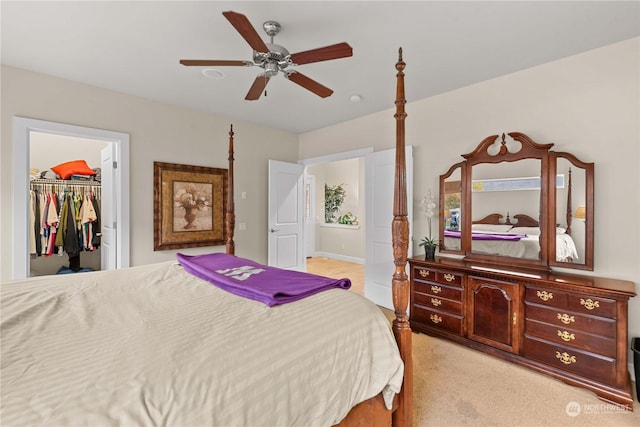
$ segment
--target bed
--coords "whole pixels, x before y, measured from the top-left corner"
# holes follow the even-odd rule
[[[539,238],[541,231],[538,221],[525,214],[517,214],[513,217],[515,221],[511,220],[509,213],[506,214],[506,219],[501,213],[493,213],[481,219],[472,222],[472,251],[484,254],[506,256],[527,259],[538,259],[540,250]],[[574,241],[566,228],[556,227],[556,257],[557,261],[571,262],[578,259],[578,252]],[[460,249],[460,232],[445,230],[445,247],[455,249]]]
[[[2,425],[124,425],[129,426],[270,425],[339,426],[374,425],[410,426],[412,422],[412,382],[411,333],[406,312],[409,298],[409,285],[406,273],[408,234],[404,129],[404,65],[401,49],[396,66],[396,159],[392,235],[395,270],[391,279],[395,317],[391,326],[379,308],[364,298],[340,288],[324,290],[298,300],[273,306],[226,291],[193,274],[178,260],[117,270],[31,278],[1,285],[1,389],[0,410]],[[229,174],[225,220],[225,256],[235,258],[233,184],[233,127],[229,133]]]

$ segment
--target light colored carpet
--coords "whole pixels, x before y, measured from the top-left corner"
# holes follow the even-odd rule
[[[413,333],[414,392],[414,427],[492,426],[527,427],[574,427],[640,426],[640,404],[635,400],[634,412],[624,411],[599,399],[590,391],[568,385],[562,382],[530,370],[448,341],[421,334]],[[362,265],[326,259],[313,258],[309,264],[314,272],[332,277],[355,277],[353,290],[361,294],[364,286],[364,271]],[[394,317],[392,311],[380,308],[390,320]]]
[[[640,403],[634,401],[634,412],[622,410],[599,399],[590,391],[568,385],[560,381],[452,342],[422,334],[413,333],[414,394],[414,426],[513,426],[528,427],[547,426],[551,427],[572,426],[591,427],[620,426],[640,426]],[[394,314],[389,310],[382,309],[391,320]]]

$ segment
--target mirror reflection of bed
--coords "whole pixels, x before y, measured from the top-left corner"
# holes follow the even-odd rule
[[[540,259],[540,245],[539,241],[541,230],[538,221],[525,214],[515,214],[512,220],[508,212],[505,216],[498,213],[494,213],[472,223],[472,251],[492,255],[506,256],[527,259]],[[557,261],[571,262],[579,258],[576,246],[570,234],[567,233],[567,229],[559,226],[556,229],[556,253]],[[460,248],[460,231],[445,229],[445,246],[455,248]]]

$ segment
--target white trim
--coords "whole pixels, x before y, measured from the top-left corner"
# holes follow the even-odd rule
[[[116,262],[117,268],[128,267],[130,262],[129,229],[129,134],[28,118],[13,116],[13,243],[14,249],[12,278],[16,279],[29,277],[29,266],[28,227],[29,207],[28,190],[29,186],[30,154],[29,147],[30,135],[32,131],[106,141],[113,143],[116,147],[116,160],[118,164],[114,186],[117,193],[117,218],[116,241],[117,253]]]
[[[320,251],[316,251],[313,256],[316,257],[323,257],[332,259],[336,259],[348,262],[360,264],[364,264],[366,259],[332,253]]]
[[[331,154],[323,156],[305,159],[299,161],[299,163],[305,166],[313,164],[324,163],[328,163],[337,161],[342,160],[365,157],[368,154],[374,151],[372,147],[362,149],[340,153]]]
[[[333,223],[320,223],[319,225],[320,227],[335,228],[347,229],[356,230],[360,229],[360,225],[345,224]]]

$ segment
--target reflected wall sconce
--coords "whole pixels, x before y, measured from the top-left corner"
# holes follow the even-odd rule
[[[584,222],[586,219],[586,210],[585,206],[578,206],[574,214],[574,218],[583,220]]]

